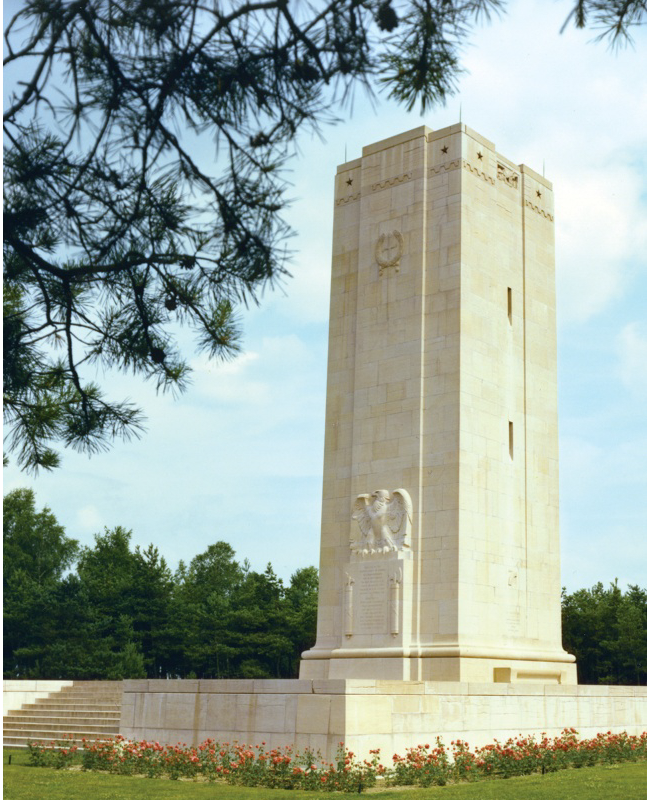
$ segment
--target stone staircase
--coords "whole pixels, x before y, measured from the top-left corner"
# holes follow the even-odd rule
[[[72,739],[81,747],[81,739],[95,740],[117,735],[119,731],[122,688],[122,681],[80,681],[51,694],[46,698],[39,698],[33,703],[23,705],[20,710],[10,711],[3,719],[3,746],[8,747],[26,747],[28,740],[49,742],[53,740]]]

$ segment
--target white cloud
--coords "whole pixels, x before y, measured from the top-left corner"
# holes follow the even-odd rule
[[[322,371],[322,365],[314,363],[314,351],[294,333],[280,336],[265,336],[256,343],[256,350],[246,352],[231,362],[223,364],[212,363],[205,358],[192,360],[193,386],[186,400],[188,404],[209,402],[216,403],[215,409],[228,404],[237,415],[246,407],[273,407],[274,414],[280,417],[284,416],[283,409],[294,406],[300,394],[310,393],[310,382],[314,381],[313,370]]]
[[[88,534],[101,533],[105,525],[105,519],[98,509],[95,505],[89,504],[79,509],[76,513],[76,529],[83,533]]]
[[[231,376],[240,374],[253,364],[259,360],[260,354],[252,351],[247,351],[241,353],[229,361],[217,362],[211,361],[206,358],[198,358],[192,359],[190,365],[194,373],[202,373],[217,374],[221,377]]]
[[[558,295],[564,323],[582,323],[602,312],[614,301],[622,297],[644,262],[645,248],[645,217],[642,198],[642,178],[638,173],[624,166],[610,166],[594,171],[583,165],[581,169],[566,170],[555,190],[556,198]]]
[[[522,0],[507,5],[507,16],[481,31],[479,46],[468,51],[466,63],[471,73],[461,84],[464,121],[494,141],[498,150],[508,157],[545,173],[554,184],[556,228],[556,255],[560,319],[562,323],[580,324],[603,312],[624,295],[636,270],[642,269],[645,259],[645,180],[646,124],[644,72],[640,70],[646,43],[640,35],[636,51],[631,48],[615,55],[602,44],[590,42],[588,35],[569,26],[561,36],[559,32],[568,10],[561,4]]]

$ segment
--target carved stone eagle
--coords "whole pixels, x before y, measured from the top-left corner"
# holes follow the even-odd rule
[[[391,491],[381,489],[369,494],[358,495],[353,506],[352,520],[357,522],[358,527],[353,525],[353,533],[350,545],[352,552],[362,555],[367,555],[400,550],[409,546],[408,541],[410,534],[412,515],[412,504],[408,492],[401,488]]]

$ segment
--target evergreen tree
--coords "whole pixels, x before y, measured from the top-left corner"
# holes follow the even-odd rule
[[[130,610],[132,614],[134,634],[133,647],[139,648],[143,656],[143,667],[148,677],[166,677],[172,665],[169,654],[173,644],[171,628],[172,607],[174,586],[172,573],[156,547],[150,545],[143,550],[136,546],[133,579],[133,585],[131,590],[132,604]]]
[[[73,565],[78,552],[78,542],[65,536],[65,531],[47,507],[37,513],[34,492],[28,489],[18,489],[7,494],[4,499],[3,512],[3,558],[4,672],[6,677],[25,678],[44,677],[40,673],[41,665],[58,634],[55,611],[59,604],[60,585],[66,570]]]
[[[34,491],[30,489],[18,489],[6,494],[3,503],[3,578],[10,581],[17,572],[23,573],[32,583],[43,586],[55,583],[74,562],[78,553],[78,542],[67,537],[64,529],[57,521],[50,509],[46,507],[39,512],[36,511]]]
[[[285,615],[283,582],[275,574],[269,563],[263,574],[251,570],[247,571],[236,596],[231,620],[231,626],[228,638],[236,652],[236,669],[239,676],[246,678],[281,678],[290,676],[292,647]]]
[[[600,581],[591,589],[579,590],[569,595],[564,588],[562,594],[562,613],[563,643],[566,650],[576,655],[579,684],[647,685],[647,591],[636,586],[629,586],[624,594],[615,580],[607,590]]]
[[[232,661],[235,655],[227,640],[227,632],[231,624],[232,601],[237,588],[242,579],[242,569],[235,559],[235,553],[231,546],[224,542],[217,542],[191,560],[189,568],[181,561],[175,577],[174,604],[172,627],[176,634],[176,674],[180,677],[232,677]]]
[[[287,635],[291,643],[291,667],[289,677],[298,677],[300,659],[302,652],[312,647],[315,643],[318,602],[318,570],[314,567],[308,567],[297,570],[291,577],[290,584],[285,593],[285,616],[287,628]]]
[[[103,657],[95,660],[103,665],[103,674],[96,676],[110,679],[134,678],[147,676],[156,677],[166,665],[166,646],[169,640],[168,624],[171,607],[172,584],[170,571],[155,547],[150,546],[143,553],[138,546],[133,552],[130,547],[132,532],[118,526],[95,536],[95,546],[83,548],[80,555],[77,571],[80,583],[80,593],[91,612],[90,624],[96,632],[95,646],[101,649]]]

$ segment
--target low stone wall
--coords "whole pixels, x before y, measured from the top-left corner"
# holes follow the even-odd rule
[[[576,727],[582,739],[605,731],[639,733],[646,730],[646,687],[545,685],[314,679],[310,680],[164,680],[124,681],[120,732],[128,738],[145,739],[170,744],[197,744],[209,737],[221,741],[278,746],[293,744],[298,748],[311,747],[330,759],[334,756],[338,742],[343,741],[358,755],[365,757],[370,749],[380,747],[385,760],[417,744],[431,743],[440,735],[446,745],[460,737],[473,747],[490,743],[495,738],[503,741],[520,733],[557,735],[566,727]]]
[[[72,686],[73,681],[37,680],[3,680],[3,716],[12,711],[18,710],[25,704],[29,704],[34,703],[37,698],[45,698],[51,693],[59,691],[66,686]]]

